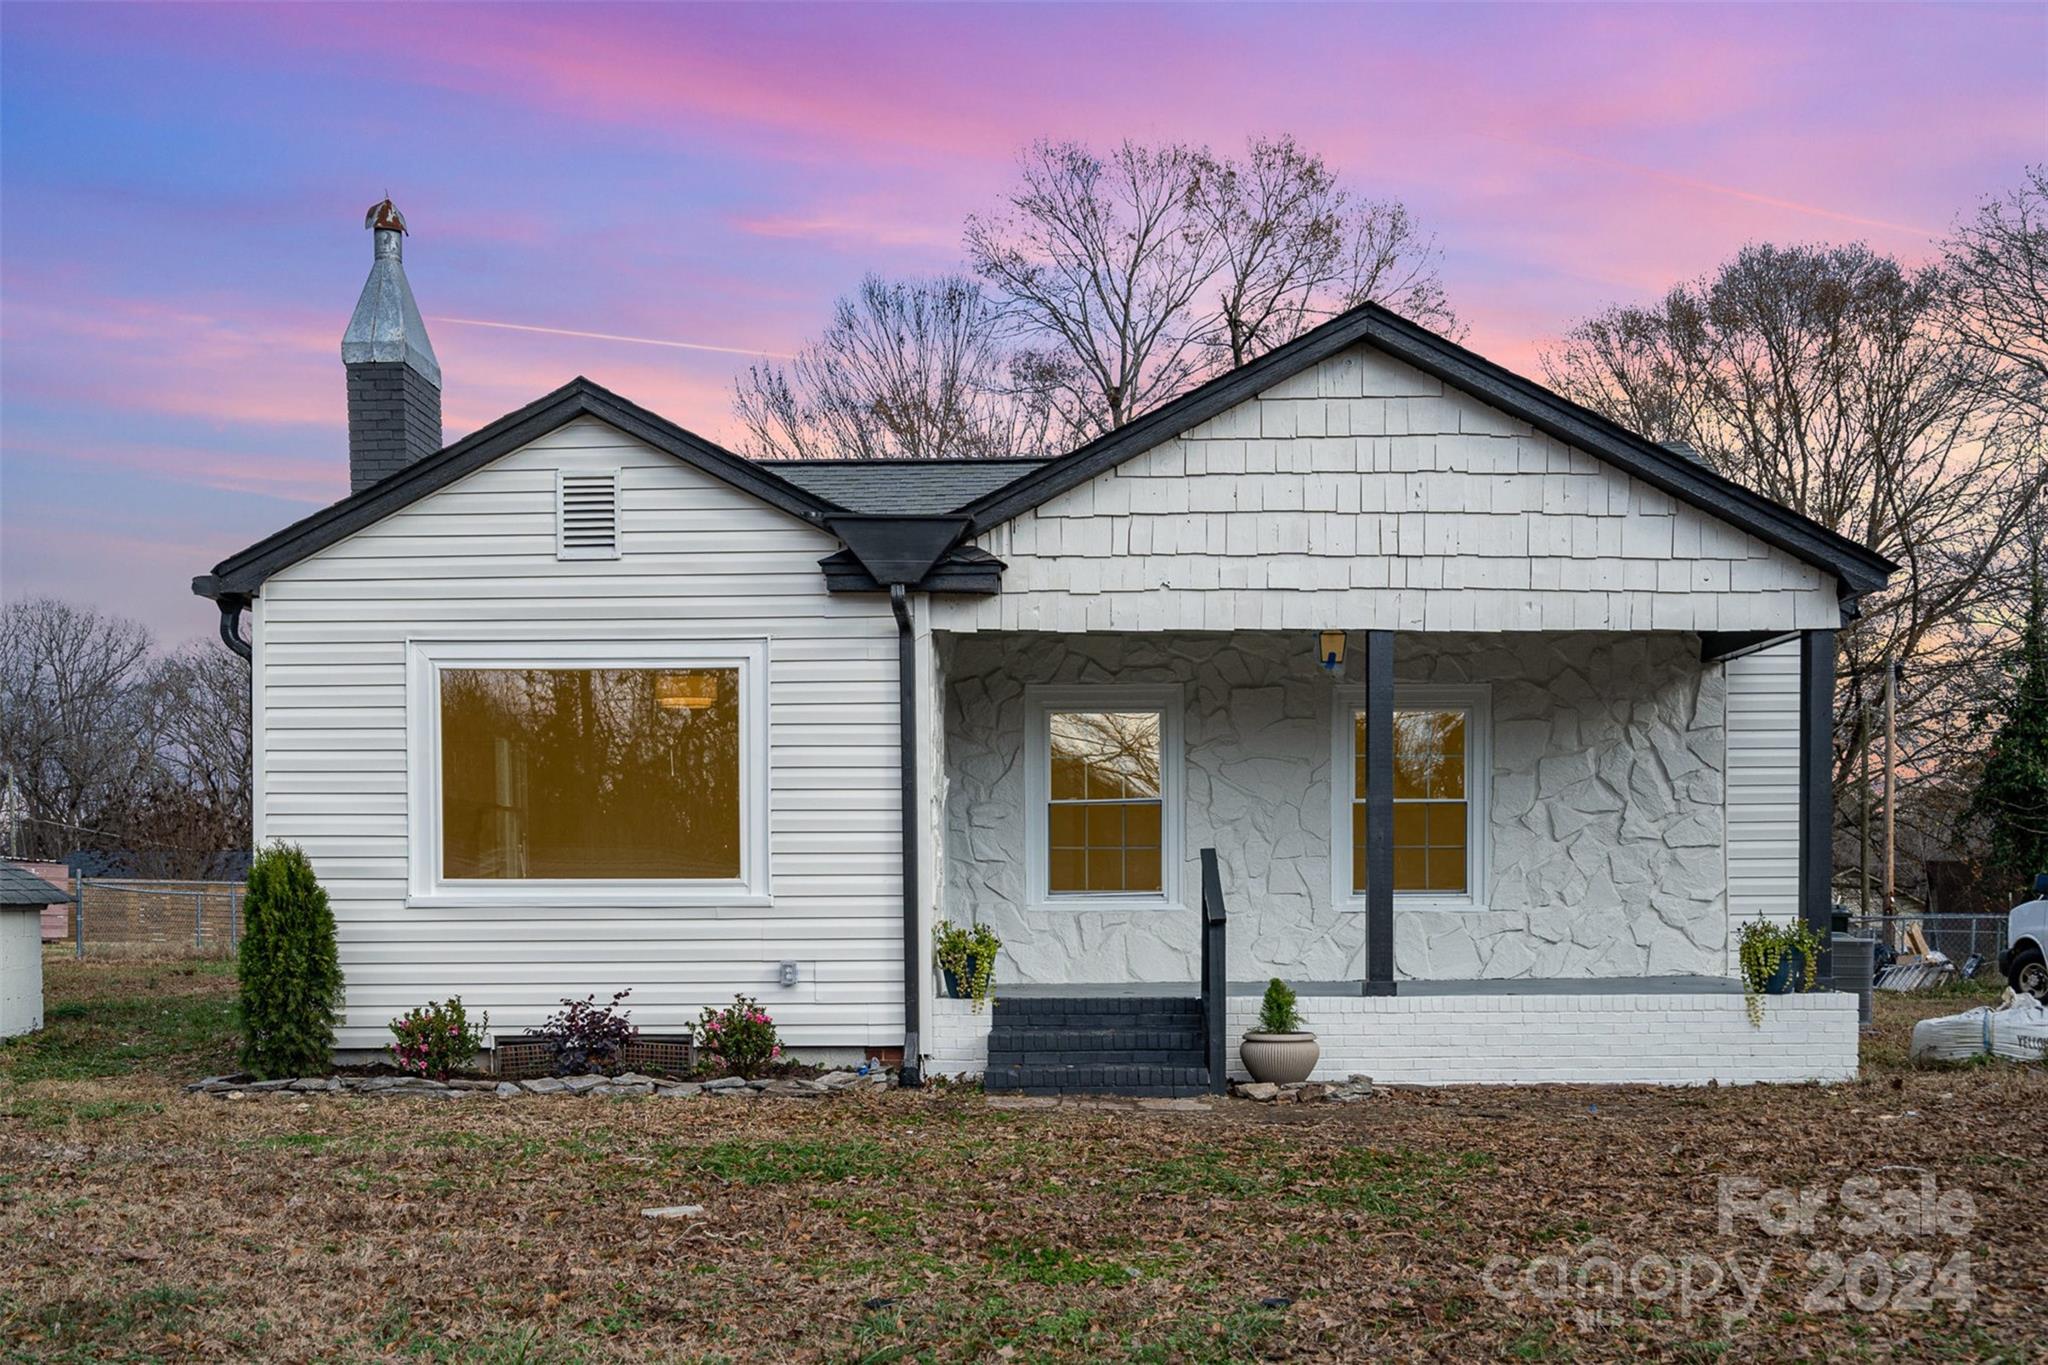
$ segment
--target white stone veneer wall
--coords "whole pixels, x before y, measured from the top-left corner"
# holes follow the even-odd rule
[[[1365,975],[1365,914],[1332,905],[1330,865],[1331,680],[1314,665],[1307,638],[1292,634],[946,636],[946,915],[993,925],[1006,944],[998,980],[1033,982],[1194,981],[1198,967],[1194,910],[1030,911],[1024,903],[1024,688],[1029,684],[1181,682],[1186,686],[1183,908],[1196,903],[1196,850],[1218,848],[1230,910],[1229,963],[1232,979],[1354,980]],[[1719,667],[1702,668],[1694,636],[1579,634],[1398,636],[1396,678],[1405,682],[1490,684],[1493,716],[1492,863],[1486,911],[1396,911],[1396,974],[1435,979],[1726,974],[1728,959],[1722,847],[1723,681]]]

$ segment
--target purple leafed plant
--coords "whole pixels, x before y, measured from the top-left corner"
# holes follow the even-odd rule
[[[548,1018],[536,1033],[554,1044],[557,1074],[574,1074],[595,1066],[615,1065],[623,1046],[637,1035],[637,1029],[630,1021],[629,1012],[619,1007],[630,994],[629,989],[616,992],[607,1006],[596,1005],[594,994],[581,1000],[562,998],[563,1009]]]

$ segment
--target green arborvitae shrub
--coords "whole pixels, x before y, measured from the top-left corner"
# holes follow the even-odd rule
[[[338,961],[335,924],[328,900],[303,852],[295,846],[277,845],[260,851],[251,865],[244,902],[238,966],[242,1065],[263,1079],[324,1072],[329,1064],[343,981]]]
[[[1272,977],[1262,999],[1258,1028],[1259,1032],[1281,1034],[1301,1031],[1302,1020],[1298,1009],[1296,993],[1281,979]]]
[[[2006,658],[2007,684],[2000,699],[2003,719],[1991,739],[1969,814],[1981,822],[1987,837],[1987,863],[2006,878],[2006,889],[2018,896],[2038,874],[2048,871],[2048,588],[2039,551],[2032,568],[2028,609],[2019,642]]]

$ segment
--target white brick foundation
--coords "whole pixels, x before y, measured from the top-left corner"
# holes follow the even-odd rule
[[[1334,1080],[1361,1073],[1380,1083],[1432,1085],[1577,1083],[1728,1084],[1854,1080],[1857,1073],[1859,1040],[1856,998],[1845,992],[1768,998],[1762,1028],[1751,1028],[1740,994],[1588,994],[1417,995],[1382,998],[1303,996],[1300,1007],[1323,1047],[1315,1079]],[[973,1013],[966,1001],[933,1000],[926,1071],[932,1075],[975,1077],[985,1069],[992,1012]],[[1258,998],[1234,995],[1229,1002],[1229,1063],[1233,1077],[1242,1078],[1235,1042],[1256,1020]]]
[[[975,1014],[971,1002],[940,997],[927,1002],[930,1013],[923,1045],[926,1075],[978,1079],[987,1068],[988,1041],[993,1019],[993,1003]]]
[[[1648,1083],[1667,1084],[1846,1081],[1858,1074],[1857,998],[1845,992],[1768,998],[1761,1028],[1751,1027],[1741,994],[1698,994],[1420,995],[1379,998],[1304,996],[1300,1008],[1323,1048],[1315,1079],[1341,1079],[1354,1073],[1392,1084]],[[1228,1006],[1233,1041],[1256,1022],[1258,999],[1232,996]],[[1232,1045],[1231,1075],[1243,1076]]]

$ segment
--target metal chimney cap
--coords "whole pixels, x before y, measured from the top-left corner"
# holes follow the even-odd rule
[[[387,197],[367,209],[365,217],[365,229],[390,230],[403,234],[408,232],[404,216],[395,206],[392,200]]]
[[[344,364],[404,362],[439,389],[441,382],[440,368],[403,268],[402,241],[408,230],[403,216],[387,197],[366,211],[365,226],[374,230],[373,265],[341,344]]]

